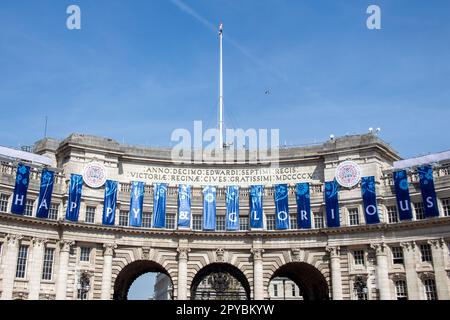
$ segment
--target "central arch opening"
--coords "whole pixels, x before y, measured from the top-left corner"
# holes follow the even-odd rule
[[[139,300],[168,300],[173,299],[173,286],[171,278],[167,271],[159,264],[153,261],[145,260],[139,260],[129,264],[122,269],[115,280],[114,289],[114,300],[121,300],[135,299]],[[130,288],[133,287],[133,293],[130,298]]]
[[[240,269],[230,264],[224,263],[213,263],[201,269],[195,276],[192,282],[191,289],[191,300],[250,300],[250,286],[247,279]]]

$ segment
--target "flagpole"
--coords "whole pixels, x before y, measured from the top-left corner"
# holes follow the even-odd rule
[[[219,130],[220,134],[219,141],[219,148],[222,149],[224,145],[223,136],[223,80],[222,59],[222,36],[223,24],[221,23],[219,27],[219,31],[220,53],[220,70],[219,91]]]

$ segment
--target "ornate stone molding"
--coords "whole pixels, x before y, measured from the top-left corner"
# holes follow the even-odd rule
[[[25,300],[28,299],[28,292],[18,291],[14,292],[13,293],[12,298],[15,299]]]
[[[326,251],[328,251],[330,255],[331,258],[339,258],[340,256],[340,247],[338,246],[326,246]]]
[[[433,272],[425,271],[423,272],[418,272],[418,275],[421,280],[424,281],[428,279],[435,279],[435,276]]]
[[[7,244],[10,245],[15,245],[24,237],[21,235],[11,234],[7,234],[5,238]]]
[[[40,293],[39,296],[39,300],[55,300],[55,295],[53,294],[48,294]]]
[[[71,247],[74,245],[74,241],[68,240],[61,240],[60,242],[59,240],[60,249],[61,247],[61,252],[69,252]]]
[[[49,242],[49,240],[44,238],[43,238],[36,237],[32,238],[31,242],[34,247],[38,247],[43,246],[48,242]]]
[[[251,251],[253,255],[253,260],[258,260],[262,259],[262,254],[263,256],[264,249],[260,248],[252,248]]]
[[[217,262],[224,262],[225,250],[223,248],[219,248],[215,251],[216,261]]]
[[[177,248],[178,256],[178,260],[186,260],[188,259],[188,255],[191,250],[190,248],[186,247],[179,247]]]
[[[432,248],[439,249],[443,249],[445,244],[445,242],[443,238],[439,238],[441,239],[432,239],[427,241],[427,242]]]
[[[414,251],[416,247],[416,244],[413,240],[412,242],[401,242],[400,245],[403,249],[405,251]]]
[[[106,243],[104,244],[103,245],[103,250],[104,248],[103,255],[106,256],[113,256],[116,248],[117,248],[117,244],[113,243]]]
[[[383,242],[379,243],[374,243],[370,244],[371,249],[375,250],[376,255],[386,255],[387,253],[387,247],[385,243]]]
[[[300,262],[302,261],[302,257],[305,251],[299,248],[294,248],[292,249],[291,250],[291,260],[294,262]]]
[[[142,250],[141,259],[144,260],[150,260],[153,255],[154,251],[154,249],[150,247],[143,247]]]
[[[404,273],[398,272],[394,272],[396,273],[391,273],[389,274],[389,278],[394,281],[401,280],[406,281],[406,274]]]

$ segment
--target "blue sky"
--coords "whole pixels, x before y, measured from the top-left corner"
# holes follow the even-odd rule
[[[242,0],[176,0],[126,1],[104,0],[89,1],[19,0],[3,0],[0,12],[0,105],[2,110],[0,144],[10,146],[32,144],[43,136],[45,114],[49,116],[48,135],[57,138],[64,138],[73,132],[100,135],[131,144],[161,146],[171,145],[170,134],[176,128],[192,129],[194,120],[204,120],[204,127],[214,127],[217,121],[218,69],[218,34],[208,26],[224,22],[224,97],[226,126],[232,128],[279,128],[282,142],[290,144],[304,144],[328,139],[329,134],[341,135],[367,132],[369,127],[382,127],[381,136],[405,157],[450,149],[447,127],[450,116],[450,19],[450,2],[446,0],[337,1],[313,0]],[[380,5],[382,12],[382,29],[374,31],[366,28],[366,9],[370,3]],[[81,30],[67,30],[66,25],[66,9],[72,3],[81,7]]]

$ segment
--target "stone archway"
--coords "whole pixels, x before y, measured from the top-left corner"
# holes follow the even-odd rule
[[[167,275],[172,283],[173,288],[173,282],[169,274],[165,268],[159,264],[153,261],[147,260],[137,260],[125,266],[120,272],[116,278],[114,285],[114,294],[113,296],[114,300],[127,300],[129,290],[134,281],[140,276],[146,273],[151,272],[163,273],[163,274]]]
[[[228,263],[212,263],[199,270],[193,279],[191,285],[191,300],[199,299],[210,300],[210,299],[219,300],[250,300],[250,285],[246,277],[240,269]]]
[[[322,273],[316,267],[304,262],[291,262],[282,266],[273,273],[271,280],[280,277],[290,278],[301,290],[304,300],[329,300],[329,290],[327,282]]]

